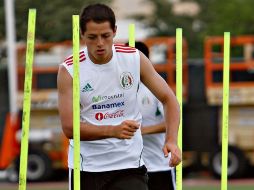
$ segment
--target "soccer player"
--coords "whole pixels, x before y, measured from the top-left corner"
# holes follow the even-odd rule
[[[80,51],[80,117],[81,121],[80,125],[81,151],[81,190],[147,190],[147,174],[142,157],[143,144],[140,127],[142,117],[139,109],[137,97],[138,86],[141,81],[150,89],[163,104],[165,112],[165,120],[166,132],[164,148],[164,155],[168,156],[171,151],[171,160],[170,165],[175,166],[181,162],[181,154],[177,144],[177,137],[179,122],[179,106],[175,96],[164,80],[160,77],[154,69],[148,58],[136,49],[112,43],[117,30],[115,23],[115,15],[111,8],[103,4],[94,4],[88,6],[81,11],[80,20],[81,35],[87,46]],[[70,189],[73,189],[73,116],[72,104],[73,100],[72,92],[73,62],[71,55],[60,65],[57,79],[58,85],[59,111],[63,132],[70,140],[68,160],[68,166],[70,169]]]
[[[168,163],[170,160],[170,156],[165,158],[163,154],[162,149],[164,144],[165,130],[165,126],[163,106],[161,103],[151,92],[145,85],[141,83],[139,88],[138,95],[138,101],[141,109],[142,119],[142,125],[141,129],[143,138],[143,143],[144,147],[142,155],[146,166],[148,171],[148,186],[149,190],[175,190],[175,173],[173,167],[169,167]],[[144,43],[140,42],[136,42],[134,47],[142,52],[145,56],[149,57],[149,49]]]

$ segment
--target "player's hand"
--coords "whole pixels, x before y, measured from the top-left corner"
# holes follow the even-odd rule
[[[119,125],[113,127],[113,135],[115,138],[124,139],[131,139],[134,135],[137,130],[140,126],[141,125],[137,122],[133,120],[126,120],[124,121]]]
[[[181,156],[181,152],[179,148],[176,143],[168,142],[166,142],[163,147],[163,152],[165,157],[168,157],[169,153],[171,153],[171,158],[169,162],[169,166],[171,167],[175,167],[176,166],[180,163],[182,159]]]

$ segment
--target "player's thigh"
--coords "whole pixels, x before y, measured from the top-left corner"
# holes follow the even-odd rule
[[[147,186],[148,178],[147,174],[132,174],[124,176],[117,178],[109,185],[107,190],[148,190],[148,184]]]
[[[149,190],[175,190],[175,179],[174,170],[170,171],[156,172],[149,172],[148,175],[148,184]]]
[[[104,188],[106,184],[106,180],[98,174],[91,173],[87,172],[82,172],[81,170],[80,175],[80,190],[102,190],[106,189]],[[74,171],[71,169],[69,173],[69,190],[74,190]]]

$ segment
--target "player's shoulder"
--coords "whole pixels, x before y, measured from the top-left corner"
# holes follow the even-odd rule
[[[65,64],[67,66],[72,66],[73,64],[73,55],[68,56],[64,61],[63,64]],[[80,63],[86,60],[86,57],[84,49],[83,51],[82,49],[79,53],[79,61]]]
[[[136,53],[137,51],[137,49],[133,47],[128,46],[124,44],[116,43],[115,45],[114,43],[115,50],[117,53],[124,54]]]
[[[58,86],[64,84],[69,84],[71,80],[72,83],[72,78],[68,70],[68,68],[63,65],[60,65],[58,70],[57,79]]]

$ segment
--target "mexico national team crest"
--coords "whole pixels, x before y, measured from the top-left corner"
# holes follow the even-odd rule
[[[133,78],[130,72],[123,72],[120,77],[120,83],[123,89],[128,89],[132,87],[134,80],[133,82]]]

